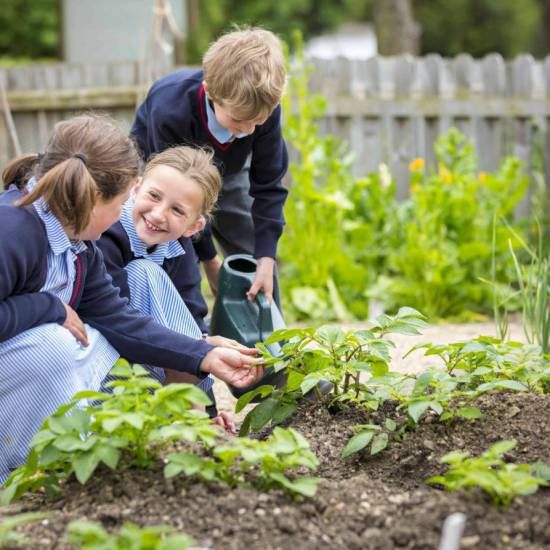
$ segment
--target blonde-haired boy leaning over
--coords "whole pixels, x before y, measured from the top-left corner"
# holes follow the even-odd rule
[[[274,34],[262,29],[253,28],[227,33],[211,45],[203,59],[203,70],[179,70],[154,83],[138,111],[131,131],[146,161],[152,154],[177,145],[209,146],[214,150],[215,160],[223,177],[222,191],[210,230],[205,231],[195,247],[213,289],[217,289],[217,278],[221,263],[212,240],[214,234],[223,254],[250,253],[258,259],[258,266],[255,281],[249,293],[251,300],[261,289],[271,301],[272,295],[279,301],[274,274],[277,243],[284,225],[283,208],[287,193],[281,182],[288,166],[288,155],[281,133],[281,112],[280,103],[285,83],[284,59],[280,42]]]

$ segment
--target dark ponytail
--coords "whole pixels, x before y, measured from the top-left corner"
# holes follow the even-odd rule
[[[14,159],[8,163],[2,174],[2,181],[6,190],[10,185],[15,184],[18,189],[22,190],[27,182],[33,174],[40,160],[41,155],[35,154],[25,154]]]

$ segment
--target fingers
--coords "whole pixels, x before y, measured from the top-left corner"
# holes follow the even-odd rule
[[[253,301],[256,297],[257,293],[261,290],[261,286],[258,280],[256,279],[249,290],[246,295],[249,301]]]

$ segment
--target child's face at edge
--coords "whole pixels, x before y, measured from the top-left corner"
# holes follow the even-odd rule
[[[201,213],[203,202],[203,191],[192,179],[173,167],[164,165],[160,165],[153,168],[134,188],[134,205],[132,215],[133,222],[138,236],[147,246],[151,246],[175,240],[183,236],[189,237],[204,228],[205,221]]]
[[[132,180],[125,191],[109,200],[105,201],[101,196],[98,196],[91,217],[90,222],[86,228],[79,234],[74,236],[80,240],[98,240],[101,236],[103,232],[107,230],[110,226],[119,220],[123,204],[125,203],[129,196],[130,190],[135,181]]]

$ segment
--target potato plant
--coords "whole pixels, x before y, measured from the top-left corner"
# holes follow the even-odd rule
[[[188,453],[172,453],[166,457],[165,477],[172,477],[181,473],[190,476],[198,476],[207,481],[220,481],[235,487],[249,484],[252,479],[255,486],[268,490],[274,487],[281,487],[290,493],[311,497],[315,494],[319,478],[290,477],[287,472],[299,468],[315,469],[318,465],[318,460],[309,448],[309,444],[299,433],[292,429],[285,430],[276,427],[272,435],[263,441],[244,438],[235,438],[225,444],[216,446],[210,450],[210,456],[204,457]]]
[[[42,427],[33,438],[31,451],[25,464],[13,472],[6,481],[2,501],[5,505],[28,491],[34,491],[43,487],[50,495],[61,492],[60,483],[73,475],[82,484],[86,483],[101,463],[113,470],[129,466],[145,468],[157,461],[168,442],[176,440],[198,445],[198,449],[209,450],[215,458],[222,434],[220,428],[211,422],[206,413],[192,408],[197,405],[207,405],[211,402],[201,390],[191,384],[172,384],[164,386],[149,377],[147,371],[138,365],[131,366],[122,360],[110,373],[121,378],[108,383],[113,393],[87,391],[76,394],[71,403],[62,406],[52,415],[45,420]],[[292,460],[303,461],[308,457],[310,467],[316,467],[315,458],[304,446],[308,444],[296,433],[288,435],[283,431],[273,443],[273,463],[278,464],[279,470],[274,466],[272,472],[268,471],[270,447],[265,449],[265,474],[271,474],[271,485],[278,483],[290,490],[288,480],[277,481],[278,476],[284,476],[284,468],[292,466]],[[285,458],[278,455],[286,444]],[[243,454],[252,454],[243,447]],[[223,463],[221,459],[216,458],[216,463]],[[262,476],[257,479],[264,485]],[[289,440],[295,441],[290,447]]]
[[[333,385],[333,393],[336,403],[359,398],[362,389],[361,374],[366,372],[372,376],[382,376],[389,372],[390,350],[395,344],[384,337],[391,333],[420,334],[418,329],[427,325],[423,316],[416,310],[404,307],[395,316],[381,315],[374,320],[370,329],[344,331],[337,326],[327,325],[319,328],[285,329],[274,332],[259,348],[266,362],[277,372],[285,369],[287,373],[287,386],[281,389],[270,386],[262,386],[242,396],[235,407],[238,413],[254,398],[260,396],[264,400],[246,416],[241,428],[241,435],[251,430],[257,431],[270,422],[277,424],[283,421],[295,411],[301,398],[309,392],[315,392],[320,381],[330,381]],[[281,356],[273,357],[265,346],[282,341]]]
[[[498,506],[507,506],[517,496],[534,494],[539,487],[548,485],[548,480],[534,474],[532,466],[525,464],[514,464],[505,462],[503,456],[517,445],[513,439],[496,443],[478,457],[472,457],[468,451],[453,451],[443,456],[440,462],[448,465],[448,469],[444,474],[432,477],[427,480],[428,483],[440,485],[449,491],[468,490],[480,489],[488,495],[493,503]]]
[[[165,526],[140,527],[132,523],[125,523],[118,533],[109,533],[98,523],[89,521],[77,520],[68,524],[66,540],[82,550],[185,550],[192,547],[194,543],[193,539],[187,535],[175,532],[171,527]]]

